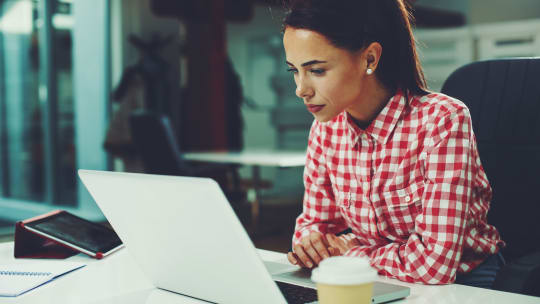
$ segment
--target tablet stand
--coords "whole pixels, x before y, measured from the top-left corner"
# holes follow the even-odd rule
[[[35,219],[31,219],[23,221],[16,222],[14,242],[14,254],[15,258],[36,258],[59,259],[64,259],[79,253],[79,252],[55,241],[27,230],[24,225],[24,223]],[[44,216],[50,215],[55,213],[50,213]]]

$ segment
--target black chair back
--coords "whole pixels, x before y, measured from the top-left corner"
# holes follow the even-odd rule
[[[146,112],[140,112],[132,113],[129,120],[132,138],[141,157],[146,173],[152,174],[173,175],[191,175],[188,168],[182,160],[180,148],[169,119],[163,115]]]
[[[488,222],[496,227],[507,245],[503,252],[506,258],[510,260],[540,249],[540,58],[520,58],[518,59],[503,59],[477,62],[464,66],[453,73],[444,84],[442,92],[463,101],[470,110],[481,160],[493,190],[493,197],[488,215]]]

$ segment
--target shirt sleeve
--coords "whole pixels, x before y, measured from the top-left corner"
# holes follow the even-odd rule
[[[422,213],[415,218],[415,232],[411,234],[406,242],[400,243],[391,243],[381,247],[358,247],[350,249],[345,255],[358,256],[365,255],[369,256],[372,266],[381,274],[409,282],[420,282],[426,284],[445,284],[454,283],[462,252],[463,237],[469,205],[472,195],[472,182],[475,168],[474,147],[474,138],[469,111],[465,108],[455,112],[447,114],[434,123],[429,139],[431,143],[428,147],[424,164],[425,186],[422,198]]]
[[[293,245],[298,244],[303,237],[309,235],[313,230],[323,234],[328,233],[336,233],[348,228],[336,204],[331,181],[327,171],[324,153],[323,140],[321,134],[321,124],[315,120],[311,128],[308,143],[306,162],[303,176],[305,191],[303,201],[303,210],[296,221],[295,232],[293,238]]]

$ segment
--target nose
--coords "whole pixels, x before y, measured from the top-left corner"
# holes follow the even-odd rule
[[[304,80],[305,79],[300,78],[296,81],[296,95],[301,98],[303,99],[307,97],[310,97],[313,93],[313,91],[309,84]]]

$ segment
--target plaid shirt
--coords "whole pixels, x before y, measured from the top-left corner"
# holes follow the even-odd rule
[[[336,233],[350,227],[361,245],[350,250],[344,255],[369,257],[372,265],[381,274],[405,281],[429,284],[443,284],[455,282],[456,273],[466,273],[480,264],[488,255],[496,253],[503,244],[496,229],[485,222],[492,192],[479,158],[469,112],[463,103],[446,95],[434,93],[424,96],[406,96],[399,91],[365,130],[358,128],[346,111],[331,121],[322,124],[315,120],[310,131],[304,175],[305,192],[302,213],[297,219],[293,243],[298,244],[300,239],[313,231],[324,233]]]

